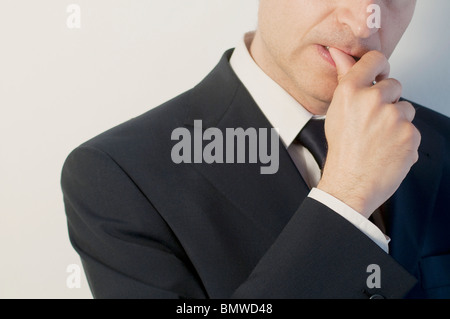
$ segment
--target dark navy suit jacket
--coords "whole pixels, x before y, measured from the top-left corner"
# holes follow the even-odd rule
[[[225,128],[272,128],[229,65],[230,50],[225,54],[216,68],[196,87],[168,102],[120,125],[79,146],[67,158],[62,173],[62,186],[71,242],[81,258],[91,290],[95,298],[369,298],[375,295],[387,298],[450,298],[450,119],[415,103],[417,114],[414,123],[422,134],[420,157],[396,193],[383,207],[387,215],[388,234],[391,238],[390,253],[386,253],[350,223],[325,206],[307,196],[309,190],[284,147],[279,143],[279,171],[275,174],[260,174],[261,163],[239,164],[173,163],[170,152],[175,143],[170,137],[175,128],[185,127],[192,132],[194,120],[202,120],[203,128],[215,127],[225,132]],[[368,287],[368,266],[374,264],[380,267],[380,288]]]

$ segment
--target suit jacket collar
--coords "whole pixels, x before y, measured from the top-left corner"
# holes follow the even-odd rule
[[[232,104],[237,91],[241,84],[234,72],[229,64],[229,60],[233,52],[233,48],[225,52],[217,66],[191,91],[189,99],[189,107],[185,122],[186,126],[192,126],[194,120],[202,119],[204,128],[216,127],[219,122]]]

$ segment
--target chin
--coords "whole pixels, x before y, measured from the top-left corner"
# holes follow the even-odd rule
[[[330,104],[333,98],[335,90],[338,84],[337,74],[335,68],[331,68],[320,60],[319,61],[311,59],[309,60],[317,62],[301,70],[296,74],[303,74],[299,78],[297,75],[297,82],[306,94],[308,96],[314,100],[319,104]]]
[[[289,92],[296,98],[298,102],[310,112],[317,115],[321,115],[325,114],[333,98],[335,90],[338,84],[336,69],[331,67],[326,63],[320,57],[303,54],[295,57],[285,64],[284,73],[288,74],[289,82],[294,84]],[[307,64],[303,61],[309,61]],[[293,69],[292,66],[298,66]]]
[[[334,95],[334,92],[338,84],[337,79],[335,78],[327,79],[327,77],[319,77],[318,80],[314,81],[312,86],[311,84],[309,89],[310,95],[313,99],[317,101],[318,107],[322,109],[326,107],[327,109],[332,100]]]

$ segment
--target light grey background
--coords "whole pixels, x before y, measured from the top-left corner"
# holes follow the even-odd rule
[[[190,88],[203,78],[218,61],[224,51],[234,46],[244,32],[254,29],[256,24],[257,0],[86,0],[75,1],[54,0],[1,0],[0,5],[0,235],[0,298],[92,298],[83,273],[80,288],[69,289],[66,285],[68,264],[82,264],[69,243],[59,180],[62,164],[71,150],[84,141],[109,128],[140,114]],[[450,98],[450,45],[449,26],[450,0],[419,0],[415,18],[392,60],[392,75],[404,84],[404,96],[450,116],[450,109],[447,102]],[[71,2],[81,6],[81,29],[70,29],[66,27],[67,7]]]

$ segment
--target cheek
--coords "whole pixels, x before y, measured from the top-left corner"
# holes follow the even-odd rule
[[[390,21],[389,25],[386,24],[386,26],[380,30],[382,50],[388,58],[391,56],[402,37],[407,28],[408,24],[402,23],[398,20]]]
[[[415,5],[414,1],[412,5],[397,9],[385,14],[382,18],[384,21],[380,30],[382,42],[383,51],[387,57],[390,57],[398,44],[409,25],[411,21],[414,11]]]
[[[300,3],[296,3],[291,0],[267,0],[265,1],[261,1],[259,12],[259,29],[264,35],[271,47],[277,46],[282,50],[288,50],[296,46],[298,46],[304,36],[305,30],[309,29],[309,24],[310,15],[304,13],[309,11],[303,8]]]

